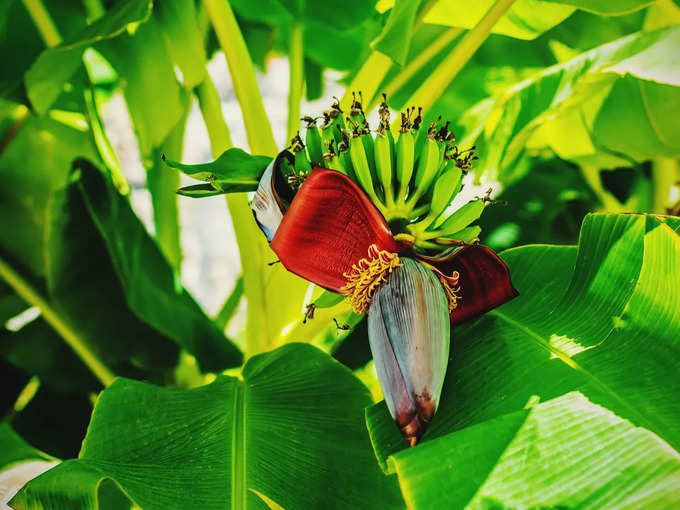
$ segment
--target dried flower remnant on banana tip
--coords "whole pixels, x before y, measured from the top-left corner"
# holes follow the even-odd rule
[[[359,92],[346,113],[336,99],[320,118],[304,117],[304,138],[299,132],[275,159],[262,164],[252,207],[255,218],[282,264],[290,271],[326,289],[344,295],[357,313],[368,313],[369,339],[378,375],[388,408],[409,445],[415,445],[424,433],[438,406],[448,359],[451,326],[480,315],[516,296],[506,264],[491,250],[478,243],[480,228],[474,224],[489,201],[480,197],[451,212],[447,209],[462,188],[462,179],[475,159],[474,148],[459,150],[448,123],[439,118],[425,126],[421,109],[411,106],[401,113],[398,134],[390,130],[390,113],[385,96],[379,107],[379,124],[374,133],[368,124]],[[240,172],[238,164],[230,172]],[[230,179],[223,171],[221,178]]]

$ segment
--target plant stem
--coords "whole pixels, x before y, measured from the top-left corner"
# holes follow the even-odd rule
[[[116,376],[97,356],[68,324],[62,320],[42,296],[37,293],[34,288],[7,264],[4,260],[0,259],[0,277],[23,299],[29,304],[40,309],[42,318],[54,329],[101,382],[104,386],[108,386],[112,383]]]
[[[232,142],[229,130],[223,115],[221,108],[221,104],[217,90],[207,70],[202,81],[195,90],[198,100],[199,107],[208,131],[208,135],[212,150],[213,156],[217,157],[224,151],[232,146]]]
[[[223,304],[221,308],[215,317],[214,321],[221,331],[224,331],[233,317],[236,311],[243,294],[243,278],[241,275],[237,280],[231,292]]]
[[[391,80],[387,84],[384,88],[384,93],[389,97],[399,91],[420,69],[437,55],[442,50],[462,33],[462,29],[454,27],[445,31],[434,41],[429,45]],[[379,98],[375,96],[367,109],[372,110]]]
[[[289,59],[289,84],[288,107],[287,141],[291,140],[294,135],[298,132],[300,123],[300,105],[302,96],[303,86],[303,28],[300,23],[296,23],[291,26],[288,57]]]
[[[386,76],[392,65],[392,59],[375,49],[370,55],[347,88],[340,103],[343,110],[348,110],[352,100],[351,91],[361,91],[366,105],[374,105],[380,97],[378,93],[378,88]],[[413,35],[422,22],[424,17],[439,0],[428,0],[419,11],[411,29],[411,35]]]
[[[351,91],[361,91],[366,104],[371,104],[374,97],[378,97],[377,91],[385,76],[392,65],[392,61],[389,57],[378,51],[373,51],[357,73],[352,81],[347,88],[340,103],[343,110],[348,112],[352,99]]]
[[[599,169],[596,167],[584,165],[580,167],[581,172],[585,180],[596,195],[600,201],[605,211],[610,212],[619,212],[623,210],[622,204],[609,192],[603,187],[600,177]]]
[[[100,18],[105,15],[106,11],[101,1],[102,0],[83,0],[83,4],[85,8],[87,17],[88,24],[92,23]]]
[[[496,0],[475,27],[466,34],[453,50],[439,65],[428,80],[424,82],[408,100],[405,104],[422,106],[425,113],[442,94],[483,42],[487,39],[493,27],[512,5],[515,0]],[[393,127],[398,127],[398,121]]]
[[[229,3],[224,0],[204,0],[205,6],[227,61],[235,92],[241,108],[247,133],[248,143],[252,152],[256,154],[274,156],[277,150],[271,126],[265,110],[256,79],[253,65],[244,40]]]
[[[62,39],[57,28],[52,19],[49,13],[46,9],[41,0],[23,0],[24,5],[40,34],[46,46],[51,47],[55,46],[61,43]]]
[[[670,206],[669,200],[671,189],[680,178],[680,166],[675,158],[659,157],[652,162],[652,205],[651,212],[661,214],[666,214],[667,210]]]
[[[129,184],[121,168],[120,162],[106,133],[100,116],[94,86],[84,89],[84,99],[86,116],[90,127],[92,138],[100,156],[111,173],[111,176],[115,186],[121,194],[126,195],[130,193]],[[83,60],[89,77],[90,75],[90,67],[86,56],[84,54]]]
[[[243,289],[248,304],[247,309],[246,339],[245,352],[248,356],[261,351],[271,338],[266,321],[262,319],[267,316],[267,306],[263,268],[267,262],[268,248],[252,217],[246,194],[227,195],[227,202],[238,245],[243,274]],[[226,122],[222,113],[219,97],[214,85],[206,70],[204,81],[196,90],[200,108],[208,131],[213,154],[216,158],[231,146],[231,140]]]

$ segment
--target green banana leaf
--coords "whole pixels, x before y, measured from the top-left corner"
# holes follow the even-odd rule
[[[534,39],[562,22],[578,9],[606,16],[614,16],[633,12],[652,4],[654,0],[629,0],[625,2],[612,2],[593,0],[517,0],[510,7],[508,11],[492,28],[492,33],[504,35],[520,39]],[[388,56],[397,64],[404,66],[414,34],[413,30],[422,2],[396,0],[382,31],[371,44],[373,48]],[[430,7],[421,19],[425,24],[433,26],[448,26],[471,30],[482,18],[494,2],[490,0],[467,2],[460,0],[440,0]]]
[[[407,450],[383,402],[367,411],[367,421],[376,455],[385,469],[398,475],[406,500],[419,508],[439,508],[445,493],[452,493],[452,507],[481,507],[493,500],[510,507],[573,506],[620,508],[639,498],[655,508],[676,506],[678,496],[663,492],[680,471],[680,405],[675,397],[680,389],[676,372],[680,362],[680,218],[638,215],[589,215],[584,222],[578,247],[539,245],[517,248],[502,253],[521,296],[476,321],[453,329],[452,352],[440,407],[425,435],[423,446]],[[645,482],[631,485],[631,476]]]
[[[56,465],[58,460],[34,448],[24,441],[12,428],[7,422],[0,422],[0,507],[7,508],[5,504],[26,482]]]
[[[251,155],[239,148],[230,148],[221,154],[215,161],[198,164],[185,164],[163,157],[167,166],[174,168],[195,179],[206,181],[208,185],[195,185],[182,188],[177,192],[183,195],[195,197],[201,197],[227,193],[251,191],[256,191],[261,175],[273,158],[267,156]]]
[[[471,108],[460,122],[466,128],[462,146],[476,142],[483,144],[482,157],[478,165],[489,177],[510,180],[516,177],[515,164],[527,146],[552,148],[560,157],[584,162],[583,157],[597,153],[603,156],[588,163],[608,166],[618,166],[660,155],[672,157],[680,155],[680,142],[677,138],[678,116],[673,113],[680,97],[680,83],[676,72],[677,48],[680,41],[680,30],[677,26],[646,32],[639,32],[588,51],[566,62],[547,68],[535,76],[511,87],[495,97],[487,99]]]
[[[116,37],[125,31],[129,26],[137,24],[147,19],[151,12],[152,3],[132,0],[124,0],[115,3],[105,16],[85,27],[78,33],[57,46],[45,49],[26,73],[26,83],[27,93],[34,108],[40,113],[46,112],[62,92],[65,84],[73,75],[80,66],[83,54],[87,48],[97,42]]]
[[[137,28],[133,35],[126,33],[116,38],[102,41],[94,46],[111,64],[117,72],[139,144],[139,148],[145,167],[149,167],[152,149],[161,146],[177,123],[182,119],[190,97],[185,88],[181,87],[175,75],[174,64],[165,42],[161,24],[152,15]]]
[[[448,508],[488,509],[495,508],[676,508],[680,502],[680,495],[677,490],[680,479],[680,460],[679,455],[650,431],[637,427],[600,406],[594,404],[577,391],[516,412],[501,416],[453,433],[423,445],[422,449],[410,449],[389,458],[394,470],[398,473],[403,495],[410,508],[427,509]]]
[[[60,318],[98,355],[113,368],[121,368],[120,374],[139,376],[138,368],[143,368],[147,377],[154,379],[153,372],[170,369],[176,360],[179,343],[196,356],[202,368],[219,370],[240,364],[241,354],[214,325],[177,281],[168,263],[133,212],[127,199],[119,194],[108,177],[87,163],[81,163],[80,175],[71,173],[71,161],[79,156],[97,161],[87,131],[58,122],[47,116],[35,117],[29,114],[0,157],[0,202],[0,220],[4,234],[0,240],[0,257],[40,295]]]
[[[154,2],[154,12],[161,27],[164,39],[173,60],[181,70],[184,84],[186,88],[192,88],[202,82],[206,72],[206,54],[198,22],[195,2],[191,0],[176,0],[172,2]]]
[[[221,376],[214,383],[192,390],[172,390],[124,379],[118,380],[99,397],[79,458],[66,461],[26,485],[10,503],[14,508],[87,509],[101,508],[102,497],[112,497],[113,492],[144,509],[199,508],[394,508],[402,505],[394,477],[383,476],[373,457],[362,416],[363,408],[371,402],[367,389],[347,369],[314,347],[304,344],[289,344],[274,351],[251,358],[245,366],[241,378]]]
[[[654,0],[628,0],[624,2],[610,2],[606,0],[517,0],[511,6],[506,14],[493,28],[493,33],[501,34],[522,39],[532,39],[560,23],[568,17],[577,9],[583,10],[605,16],[616,16],[636,11],[652,4]],[[493,0],[486,0],[472,3],[459,0],[439,0],[423,19],[427,23],[453,26],[470,29],[477,24],[484,14],[493,4]]]
[[[127,200],[117,192],[111,181],[97,168],[85,160],[77,160],[73,166],[82,173],[78,188],[86,204],[87,210],[95,224],[111,258],[115,271],[122,284],[127,303],[137,316],[162,333],[175,340],[196,357],[203,370],[216,371],[240,364],[242,356],[237,347],[221,333],[213,322],[209,319],[190,295],[177,281],[171,267],[164,259],[157,244],[148,236],[141,221],[136,217]]]

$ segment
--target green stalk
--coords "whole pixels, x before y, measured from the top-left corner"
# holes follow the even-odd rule
[[[661,214],[666,214],[671,204],[668,203],[671,189],[680,178],[680,166],[675,158],[658,157],[652,163],[652,208],[650,212]]]
[[[235,92],[241,108],[247,133],[248,143],[251,151],[256,154],[273,156],[278,152],[270,123],[266,113],[256,79],[253,65],[244,40],[229,3],[225,0],[203,0],[205,6],[227,61]]]
[[[208,136],[212,150],[213,156],[217,157],[224,151],[232,146],[232,142],[229,130],[223,115],[221,108],[221,104],[217,90],[207,70],[204,79],[197,87],[195,91],[198,101],[199,107],[208,131]]]
[[[343,110],[348,110],[352,101],[351,91],[361,91],[366,105],[374,105],[379,99],[378,88],[387,74],[392,65],[392,59],[375,49],[370,55],[347,88],[340,103]],[[426,15],[439,0],[428,0],[421,8],[414,22],[411,32],[411,37],[420,25]]]
[[[352,91],[361,91],[366,102],[370,104],[373,98],[378,96],[378,88],[392,65],[392,61],[389,57],[378,51],[373,51],[357,73],[352,81],[347,88],[340,103],[343,111],[348,111],[352,101]]]
[[[622,204],[608,191],[603,187],[598,167],[583,165],[580,167],[582,175],[603,206],[603,209],[608,212],[622,212],[624,208]]]
[[[237,241],[243,274],[243,291],[248,304],[247,311],[245,355],[249,356],[263,350],[273,336],[268,329],[267,321],[262,319],[267,316],[268,307],[265,292],[264,269],[270,257],[268,246],[252,218],[252,213],[245,194],[227,195],[227,202]],[[222,112],[218,94],[207,71],[204,81],[196,90],[200,108],[208,131],[213,155],[217,157],[232,145],[228,128]]]
[[[52,308],[43,297],[39,295],[35,289],[7,264],[4,260],[0,259],[0,277],[23,299],[30,305],[40,309],[42,318],[51,326],[72,349],[76,354],[101,382],[104,386],[108,386],[112,383],[116,376],[97,356],[80,337]]]
[[[497,0],[486,13],[473,29],[469,31],[455,47],[449,55],[444,59],[430,76],[404,104],[422,106],[425,112],[433,105],[489,35],[493,27],[512,5],[515,0]],[[391,128],[398,129],[399,125],[397,120]]]
[[[289,42],[289,84],[288,107],[287,142],[298,132],[300,123],[300,105],[302,97],[303,85],[303,26],[299,23],[292,24]]]
[[[57,28],[52,19],[49,13],[46,9],[41,0],[22,0],[28,12],[43,40],[48,47],[52,47],[61,43],[62,39]]]
[[[106,11],[101,1],[102,0],[83,0],[83,4],[85,8],[87,15],[87,20],[88,24],[92,23],[100,18],[105,15]]]
[[[462,33],[462,29],[454,27],[445,31],[434,41],[429,45],[391,80],[387,84],[384,88],[384,93],[389,97],[396,93],[425,65],[437,55],[442,50]],[[368,109],[372,110],[377,104],[379,97],[375,96]]]
[[[239,276],[232,290],[214,319],[215,323],[221,331],[224,331],[233,317],[237,309],[243,294],[243,277]]]
[[[94,88],[95,87],[91,86],[84,90],[84,97],[85,109],[93,140],[99,154],[106,166],[110,171],[114,184],[120,193],[124,195],[129,194],[129,184],[123,172],[118,158],[109,139],[106,134],[100,115]],[[90,69],[86,57],[82,57],[89,77]]]

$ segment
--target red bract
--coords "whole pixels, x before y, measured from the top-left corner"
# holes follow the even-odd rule
[[[312,171],[298,191],[283,219],[271,243],[271,247],[288,270],[322,287],[337,292],[348,282],[343,273],[350,271],[353,265],[366,256],[370,246],[374,244],[381,250],[397,252],[398,247],[384,218],[361,189],[347,176],[337,171],[317,167]]]
[[[495,252],[486,246],[468,244],[453,249],[446,256],[431,257],[417,256],[422,260],[436,267],[442,274],[447,276],[455,272],[459,273],[458,285],[460,298],[457,303],[456,309],[451,312],[451,324],[458,324],[478,316],[516,297],[518,293],[512,285],[507,265]]]
[[[312,171],[298,191],[283,219],[271,243],[271,247],[288,270],[322,287],[339,293],[347,281],[345,274],[360,260],[366,257],[370,246],[374,244],[379,249],[419,259],[435,267],[442,275],[449,276],[456,270],[459,274],[459,300],[451,315],[452,324],[456,324],[470,319],[492,309],[517,296],[517,292],[512,285],[507,266],[491,249],[480,245],[466,245],[455,248],[445,256],[428,257],[414,252],[396,242],[384,218],[366,195],[348,176],[336,171],[317,167]]]

